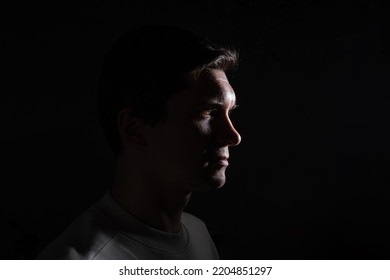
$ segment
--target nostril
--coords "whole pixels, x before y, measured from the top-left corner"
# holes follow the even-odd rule
[[[236,146],[240,144],[242,139],[240,134],[235,130],[236,136],[236,137],[233,142],[232,146]]]

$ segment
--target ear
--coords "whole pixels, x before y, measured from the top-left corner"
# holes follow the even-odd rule
[[[124,143],[123,144],[131,142],[134,143],[145,144],[145,139],[142,132],[143,131],[144,123],[139,117],[135,116],[134,111],[128,108],[124,108],[117,114],[117,126],[121,139]]]

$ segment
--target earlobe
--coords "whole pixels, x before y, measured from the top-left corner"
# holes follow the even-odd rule
[[[142,132],[143,124],[144,124],[142,120],[134,114],[133,110],[128,108],[124,108],[118,113],[117,118],[117,126],[119,134],[123,143],[123,144],[132,142],[133,143],[144,143],[144,138]]]

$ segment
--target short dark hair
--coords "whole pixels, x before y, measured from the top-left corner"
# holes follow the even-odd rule
[[[170,97],[186,87],[185,76],[192,72],[199,74],[206,69],[220,69],[226,72],[230,72],[236,68],[238,63],[238,52],[233,49],[224,48],[216,45],[208,39],[185,28],[172,26],[158,26],[149,25],[136,28],[125,33],[116,41],[103,60],[101,72],[98,84],[98,110],[99,120],[104,134],[116,157],[121,151],[122,145],[117,126],[117,116],[120,110],[127,107],[132,109],[134,113],[148,123],[155,124],[162,116],[164,105]]]

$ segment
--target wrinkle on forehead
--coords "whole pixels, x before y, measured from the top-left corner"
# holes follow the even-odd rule
[[[220,104],[227,102],[230,104],[234,105],[236,97],[233,89],[228,80],[224,71],[220,70],[214,70],[208,71],[204,73],[200,77],[196,86],[203,95],[201,99],[206,99],[210,102]]]
[[[228,83],[230,82],[225,78],[216,78],[217,81],[229,82]]]
[[[224,71],[213,69],[212,70],[203,72],[197,79],[192,80],[190,86],[181,92],[181,93],[174,96],[170,103],[176,108],[181,108],[185,111],[190,111],[201,106],[214,104],[228,109],[235,107],[236,103],[236,95]]]
[[[234,91],[230,88],[224,89],[219,86],[220,87],[217,86],[214,91],[206,92],[202,92],[205,94],[202,96],[198,96],[199,98],[199,102],[203,104],[211,104],[218,105],[222,107],[228,107],[230,108],[235,106],[236,104],[236,97]]]

